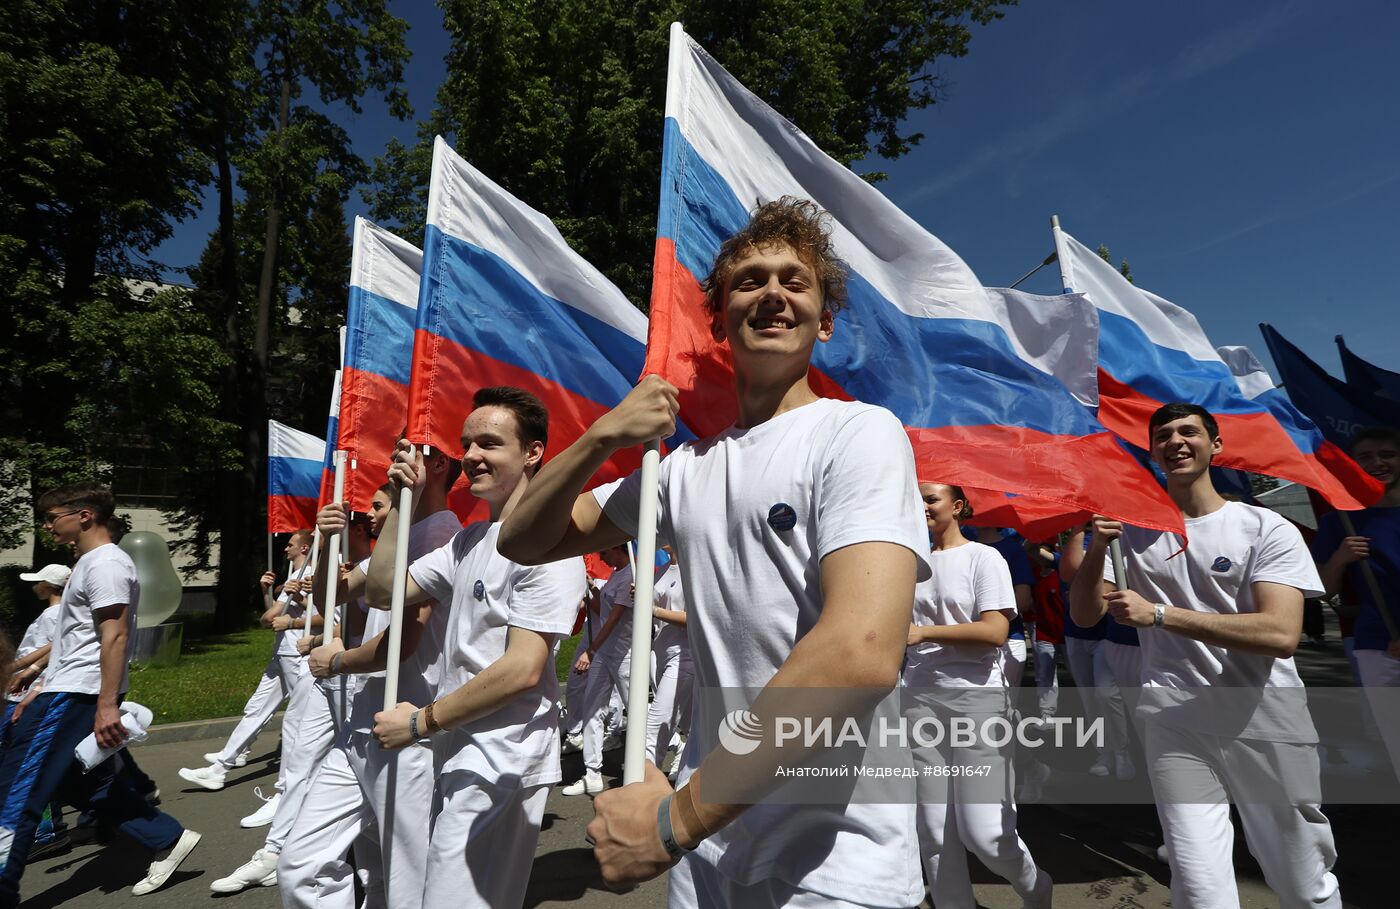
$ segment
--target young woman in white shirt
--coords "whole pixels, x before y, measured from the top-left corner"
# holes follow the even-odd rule
[[[972,717],[980,730],[984,719],[1006,715],[1009,709],[1004,654],[1015,603],[1009,570],[1003,557],[992,547],[967,539],[958,524],[972,513],[960,487],[923,481],[919,486],[930,536],[932,578],[917,584],[904,675],[906,714],[934,718],[947,730],[953,717]],[[968,872],[966,851],[971,850],[987,868],[1007,880],[1028,907],[1050,907],[1052,886],[1051,876],[1038,868],[1017,832],[1010,754],[977,736],[971,747],[951,747],[946,734],[935,744],[914,741],[915,765],[929,765],[931,770],[920,768],[917,825],[921,853],[934,904],[941,909],[972,909],[977,905]]]

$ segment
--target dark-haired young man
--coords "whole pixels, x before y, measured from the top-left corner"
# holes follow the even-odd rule
[[[1300,637],[1304,596],[1318,596],[1322,584],[1298,530],[1272,511],[1223,499],[1212,483],[1208,466],[1224,446],[1214,418],[1198,405],[1175,403],[1158,408],[1149,421],[1149,450],[1167,479],[1167,491],[1181,509],[1189,539],[1095,517],[1093,538],[1071,588],[1071,606],[1077,623],[1090,626],[1108,611],[1120,623],[1140,629],[1143,663],[1140,713],[1145,721],[1145,750],[1172,873],[1172,905],[1181,909],[1239,906],[1232,856],[1231,800],[1239,810],[1249,848],[1283,907],[1341,907],[1338,882],[1330,870],[1337,856],[1329,822],[1321,812],[1317,736],[1292,656]],[[1105,554],[1115,538],[1121,538],[1129,590],[1117,590]]]
[[[807,381],[814,346],[831,338],[845,293],[845,267],[836,257],[822,214],[812,202],[786,198],[759,206],[744,229],[723,244],[704,286],[714,334],[732,353],[739,416],[735,426],[708,440],[684,444],[661,461],[658,537],[675,551],[690,607],[687,623],[697,694],[722,687],[757,692],[751,711],[764,723],[777,692],[821,687],[821,703],[852,717],[897,684],[913,607],[916,575],[928,577],[927,544],[910,443],[898,419],[878,406],[820,398]],[[652,764],[643,782],[599,794],[590,831],[605,880],[616,883],[653,877],[670,868],[670,906],[913,906],[924,898],[911,796],[906,804],[775,804],[763,802],[786,753],[764,746],[740,758],[715,744],[722,715],[702,697],[685,751],[677,792]],[[674,433],[678,391],[659,377],[649,376],[536,477],[501,534],[502,553],[525,562],[545,561],[615,546],[637,534],[640,474],[583,494],[588,479],[615,451]],[[736,781],[752,805],[719,803],[713,794]]]
[[[559,780],[558,687],[551,660],[555,639],[569,634],[587,581],[581,557],[530,568],[511,562],[496,551],[501,520],[511,512],[541,464],[547,444],[548,413],[536,396],[515,387],[479,389],[462,429],[463,465],[473,495],[490,507],[490,520],[469,525],[442,547],[412,562],[406,584],[406,606],[431,598],[451,605],[435,700],[417,704],[405,701],[375,716],[374,734],[384,748],[401,748],[430,737],[438,771],[436,802],[422,898],[423,906],[457,906],[508,909],[523,903],[549,786]],[[367,572],[367,596],[372,607],[390,607],[399,515],[396,497]],[[388,477],[397,488],[412,488],[415,499],[423,494],[422,458],[401,441]]]
[[[66,585],[42,692],[16,710],[19,715],[0,764],[0,907],[8,909],[19,904],[19,884],[42,812],[62,786],[72,802],[93,811],[155,854],[145,877],[132,888],[135,896],[161,888],[201,838],[147,803],[118,772],[116,758],[110,758],[85,774],[73,748],[91,733],[102,748],[119,748],[127,736],[118,707],[127,688],[131,637],[139,601],[139,585],[132,559],[112,542],[107,525],[115,506],[109,490],[88,483],[48,491],[37,502],[44,526],[59,545],[74,545],[78,560]]]
[[[1400,640],[1392,640],[1382,610],[1387,612],[1393,625],[1400,628],[1400,431],[1390,427],[1374,427],[1357,432],[1348,447],[1353,458],[1386,488],[1381,500],[1371,507],[1350,514],[1356,535],[1347,535],[1338,512],[1322,515],[1312,547],[1327,595],[1341,593],[1344,583],[1361,608],[1355,622],[1354,655],[1355,665],[1392,764],[1400,777],[1400,711],[1394,689],[1400,688]],[[1361,568],[1362,560],[1368,560],[1380,590],[1381,602],[1377,602]]]

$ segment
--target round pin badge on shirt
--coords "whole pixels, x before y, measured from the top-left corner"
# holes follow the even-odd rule
[[[1211,569],[1217,572],[1226,572],[1230,570],[1232,566],[1231,560],[1226,557],[1222,556],[1216,558],[1212,564]]]
[[[782,532],[790,531],[795,527],[797,516],[793,507],[786,503],[780,502],[771,507],[768,514],[767,522],[775,531]]]
[[[484,582],[479,578],[475,583],[473,589],[473,594],[476,600],[480,601],[485,599],[485,587]]]

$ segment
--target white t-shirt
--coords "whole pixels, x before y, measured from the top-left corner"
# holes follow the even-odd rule
[[[1188,546],[1175,534],[1126,526],[1122,546],[1130,588],[1151,602],[1218,615],[1256,613],[1253,583],[1270,582],[1298,588],[1306,596],[1322,596],[1322,582],[1298,530],[1276,512],[1236,502],[1226,502],[1222,508],[1205,516],[1185,519]],[[1140,628],[1144,693],[1141,711],[1159,721],[1216,735],[1270,741],[1315,743],[1318,737],[1306,708],[1306,694],[1292,658],[1282,659],[1207,644],[1166,629]],[[1154,697],[1148,689],[1195,693],[1195,698],[1160,693]],[[1104,579],[1113,581],[1112,562],[1105,558]],[[1263,689],[1293,689],[1262,698]],[[1195,699],[1194,710],[1185,705]]]
[[[910,444],[902,426],[888,411],[868,404],[821,399],[746,430],[731,428],[707,440],[686,443],[661,461],[658,537],[675,549],[689,606],[688,625],[697,694],[696,715],[681,774],[684,780],[716,744],[722,716],[716,715],[717,698],[699,696],[705,688],[739,688],[755,694],[768,682],[823,611],[820,560],[838,549],[863,542],[894,542],[917,554],[920,575],[928,578],[927,537]],[[756,805],[697,848],[701,858],[741,885],[776,878],[818,894],[866,905],[910,906],[923,897],[911,782],[908,804]],[[592,491],[609,519],[626,533],[636,534],[640,473]]]
[[[654,639],[653,650],[659,665],[680,658],[690,659],[686,626],[662,621],[661,626]],[[661,578],[656,581],[654,589],[654,601],[657,608],[685,613],[686,608],[682,578],[678,567],[673,561],[666,569]]]
[[[499,522],[476,522],[457,533],[448,544],[415,561],[409,571],[415,582],[439,603],[451,603],[445,646],[440,661],[439,691],[444,695],[460,688],[504,655],[510,626],[548,635],[569,635],[586,585],[586,570],[580,557],[528,568],[508,560],[497,552]],[[491,713],[465,725],[436,734],[432,739],[439,772],[468,771],[492,782],[515,776],[523,788],[559,781],[558,684],[552,664],[542,673],[536,685]]]
[[[422,707],[438,697],[441,659],[449,621],[448,600],[433,605],[432,613],[412,655],[400,664],[398,700]],[[460,520],[448,509],[432,514],[412,525],[409,532],[408,556],[410,564],[428,553],[447,545],[462,528]],[[374,714],[383,709],[385,670],[355,677],[358,687],[353,703],[350,720],[350,731],[368,733],[372,731]],[[370,608],[362,640],[368,641],[388,629],[390,622],[390,610]],[[413,610],[420,607],[415,606],[405,609],[405,621],[415,621]],[[367,573],[369,559],[359,565]]]
[[[973,541],[949,549],[930,551],[932,577],[916,586],[913,623],[919,625],[955,625],[978,621],[983,613],[993,611],[1015,613],[1014,591],[1006,561],[995,548]],[[955,645],[925,642],[909,649],[903,676],[908,685],[971,688],[1004,687],[1003,649],[977,645]]]
[[[134,564],[127,553],[114,544],[108,543],[91,550],[79,559],[65,587],[49,662],[44,678],[44,692],[68,692],[96,695],[101,691],[100,634],[94,613],[111,606],[125,605],[128,635],[118,694],[127,692],[129,682],[127,669],[136,621],[140,588]]]
[[[594,633],[599,634],[614,610],[621,610],[621,617],[597,650],[594,658],[619,663],[630,655],[631,631],[633,624],[633,574],[630,565],[615,570],[604,586],[599,597],[600,609]]]
[[[296,644],[306,633],[305,629],[292,627],[275,633],[275,653],[280,656],[298,656]],[[278,595],[275,602],[286,604],[282,614],[293,620],[304,617],[306,613],[304,603],[292,602],[290,593],[286,591],[284,583],[284,591]],[[312,564],[309,557],[301,567],[290,572],[287,579],[288,582],[312,576]]]
[[[61,603],[48,606],[29,625],[15,653],[15,659],[21,659],[53,641],[56,630],[61,607]],[[24,691],[6,694],[6,699],[16,703],[24,698]]]

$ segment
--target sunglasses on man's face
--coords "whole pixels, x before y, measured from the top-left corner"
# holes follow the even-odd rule
[[[72,510],[58,512],[52,511],[44,512],[42,518],[44,524],[51,524],[60,518],[66,516],[79,513],[84,509],[74,509]]]

